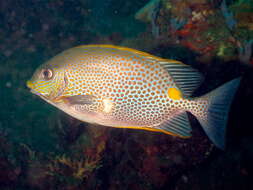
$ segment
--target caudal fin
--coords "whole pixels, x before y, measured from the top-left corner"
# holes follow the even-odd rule
[[[204,96],[204,98],[208,98],[208,100],[209,104],[207,113],[205,118],[201,117],[197,117],[199,121],[207,135],[218,148],[224,149],[225,147],[225,137],[227,121],[229,109],[235,93],[238,87],[240,82],[240,78],[236,78],[236,79],[226,83]]]

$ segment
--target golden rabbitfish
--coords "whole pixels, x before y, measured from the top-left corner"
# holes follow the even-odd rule
[[[229,82],[204,96],[193,98],[191,96],[192,92],[199,86],[202,78],[196,70],[178,61],[160,58],[140,51],[128,48],[109,45],[84,45],[67,50],[57,55],[37,69],[32,78],[27,84],[33,93],[38,95],[49,103],[57,107],[72,116],[83,121],[112,127],[131,128],[162,132],[168,134],[181,137],[191,137],[191,127],[188,120],[187,111],[196,116],[209,138],[220,148],[224,148],[225,130],[227,117],[231,101],[238,86],[240,79],[235,79]]]

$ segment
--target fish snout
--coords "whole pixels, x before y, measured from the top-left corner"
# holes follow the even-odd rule
[[[26,83],[26,86],[31,89],[35,86],[34,85],[29,79]]]

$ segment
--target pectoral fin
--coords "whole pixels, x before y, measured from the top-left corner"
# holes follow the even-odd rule
[[[91,95],[77,95],[73,96],[65,97],[65,100],[69,101],[67,102],[73,105],[77,105],[78,103],[78,105],[89,104],[93,104],[95,99],[95,96]]]

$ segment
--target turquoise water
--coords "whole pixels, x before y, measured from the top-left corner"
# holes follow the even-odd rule
[[[140,10],[148,4],[148,0],[133,1],[111,0],[76,0],[54,1],[45,0],[29,1],[10,0],[0,2],[0,114],[0,189],[8,190],[35,189],[110,189],[139,189],[143,190],[184,189],[249,189],[253,187],[250,177],[252,169],[253,148],[251,122],[253,68],[252,47],[253,38],[252,19],[253,6],[251,1],[224,1],[220,0],[212,1],[205,0],[187,1],[153,1],[153,6],[149,7],[147,12]],[[196,68],[205,75],[205,81],[194,95],[199,96],[236,77],[242,76],[241,85],[232,105],[227,128],[227,148],[222,151],[213,146],[194,117],[190,117],[193,133],[191,139],[181,139],[153,132],[125,129],[114,129],[82,123],[68,116],[31,93],[25,84],[37,67],[61,51],[81,44],[111,44],[125,46],[148,52],[157,56],[179,60]],[[143,16],[137,18],[137,13]]]

